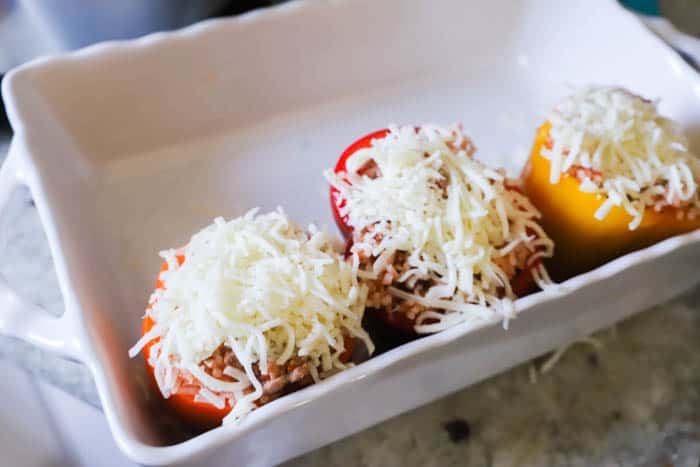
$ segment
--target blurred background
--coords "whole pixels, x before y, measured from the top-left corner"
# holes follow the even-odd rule
[[[81,48],[97,42],[109,40],[135,38],[151,32],[177,29],[208,18],[231,16],[253,9],[278,4],[280,0],[123,0],[102,1],[80,0],[0,0],[0,78],[12,68],[39,56]],[[0,103],[0,130],[8,125],[4,109]]]

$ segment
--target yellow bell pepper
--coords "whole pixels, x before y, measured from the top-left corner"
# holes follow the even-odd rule
[[[604,195],[580,191],[578,179],[568,174],[562,174],[558,183],[550,184],[550,162],[541,153],[549,138],[550,123],[546,122],[538,130],[529,160],[523,172],[524,191],[542,214],[541,225],[555,243],[554,256],[547,265],[554,279],[561,280],[589,270],[626,253],[645,247],[672,236],[700,228],[700,218],[691,219],[687,216],[679,217],[679,208],[666,208],[659,212],[650,207],[645,210],[641,224],[633,231],[627,225],[634,219],[622,207],[614,206],[603,220],[598,220],[593,216],[606,199]]]

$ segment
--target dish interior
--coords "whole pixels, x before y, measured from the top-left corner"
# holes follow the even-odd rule
[[[661,111],[682,123],[695,148],[700,148],[700,105],[687,71],[629,16],[604,2],[512,2],[505,0],[487,3],[453,1],[438,9],[429,1],[414,1],[409,12],[398,7],[399,1],[369,2],[364,10],[354,2],[294,6],[254,18],[220,22],[173,36],[148,48],[149,39],[126,46],[111,46],[31,67],[15,74],[11,88],[16,100],[36,106],[19,106],[13,121],[22,121],[46,200],[45,213],[53,217],[69,284],[83,313],[97,363],[114,392],[117,414],[133,437],[148,445],[165,445],[184,439],[166,423],[154,423],[147,401],[154,396],[147,388],[142,358],[128,360],[126,351],[139,337],[140,321],[160,263],[157,251],[186,244],[190,235],[218,216],[232,218],[257,205],[265,211],[281,206],[301,224],[315,223],[335,231],[322,171],[333,166],[340,152],[356,138],[392,123],[407,124],[461,122],[478,147],[476,157],[517,174],[524,163],[537,127],[552,104],[576,86],[593,83],[622,85],[651,98],[662,98]],[[616,21],[600,23],[602,31],[590,35],[598,14],[616,14]],[[581,19],[564,25],[550,19],[564,16]]]

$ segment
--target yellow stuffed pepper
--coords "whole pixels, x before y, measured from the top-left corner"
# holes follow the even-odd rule
[[[586,88],[559,103],[538,130],[529,161],[523,173],[524,191],[542,214],[541,224],[557,246],[549,268],[555,278],[562,279],[591,269],[628,252],[645,247],[669,237],[700,228],[700,198],[697,190],[700,177],[700,159],[688,151],[687,140],[672,121],[659,115],[655,104],[620,88]]]

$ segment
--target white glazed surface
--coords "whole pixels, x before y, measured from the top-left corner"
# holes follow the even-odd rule
[[[268,210],[282,204],[294,219],[333,227],[321,173],[353,139],[390,123],[461,122],[478,145],[478,157],[517,173],[545,110],[573,86],[591,83],[620,84],[662,101],[661,110],[679,121],[690,134],[694,149],[700,146],[700,82],[686,65],[613,2],[497,1],[488,3],[452,1],[360,1],[300,2],[230,20],[208,22],[174,34],[157,34],[134,42],[101,45],[62,57],[38,61],[11,73],[2,85],[16,139],[0,180],[8,188],[17,180],[29,184],[47,232],[67,309],[63,317],[53,322],[32,315],[28,326],[19,329],[5,312],[0,318],[0,329],[86,362],[92,369],[109,423],[120,448],[135,461],[147,464],[179,463],[212,456],[240,465],[268,465],[312,449],[455,390],[680,293],[696,283],[700,232],[684,235],[627,256],[565,283],[559,293],[539,293],[517,302],[522,314],[506,333],[497,325],[477,330],[455,329],[402,346],[315,386],[264,406],[238,427],[222,427],[176,445],[162,446],[162,438],[145,409],[144,370],[141,360],[128,361],[126,351],[139,335],[139,321],[158,266],[157,250],[182,244],[215,215],[235,216],[256,205]]]

